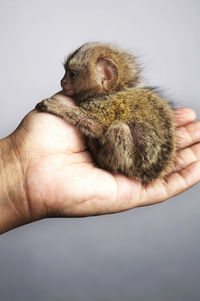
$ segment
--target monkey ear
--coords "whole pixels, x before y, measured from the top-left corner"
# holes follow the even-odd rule
[[[117,84],[118,80],[118,69],[117,65],[112,59],[108,58],[101,58],[97,63],[97,75],[99,80],[100,80],[102,85],[104,89],[108,91],[113,89]]]

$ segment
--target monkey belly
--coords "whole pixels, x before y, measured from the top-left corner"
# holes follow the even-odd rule
[[[144,128],[142,124],[132,124],[128,125],[118,121],[113,124],[111,130],[106,133],[105,138],[104,136],[100,139],[87,138],[87,144],[93,155],[94,160],[98,166],[114,173],[121,173],[144,183],[148,183],[157,178],[166,171],[167,171],[172,164],[174,157],[174,148],[175,150],[174,141],[170,135],[168,139],[160,137],[154,132],[149,132]]]

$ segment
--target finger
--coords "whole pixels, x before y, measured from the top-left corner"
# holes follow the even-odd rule
[[[146,188],[146,192],[143,196],[145,197],[139,202],[138,206],[150,205],[158,203],[168,199],[188,189],[196,184],[200,181],[200,161],[197,161],[187,166],[179,172],[173,173],[166,177],[166,179],[157,180]]]
[[[195,120],[196,118],[197,117],[195,112],[190,108],[177,108],[179,109],[175,109],[173,115],[175,120],[175,124],[177,127],[186,125],[187,124]]]
[[[200,160],[200,143],[199,143],[184,149],[178,152],[177,156],[176,157],[175,162],[174,171],[178,171],[184,168],[188,165],[195,161]]]
[[[186,126],[177,128],[176,133],[176,140],[177,148],[179,149],[187,147],[196,143],[200,142],[200,121],[198,121],[196,122],[190,123],[187,125]]]

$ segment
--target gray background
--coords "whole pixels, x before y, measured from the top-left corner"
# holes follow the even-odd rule
[[[199,235],[200,221],[199,185],[162,204],[137,209],[121,214],[81,219],[54,219],[40,221],[11,231],[1,236],[0,241],[0,301],[21,300],[37,301],[66,300],[94,301],[111,300],[119,301],[138,300],[158,301],[173,300],[200,300],[200,239]],[[199,52],[200,48],[200,1],[196,0],[163,0],[113,1],[103,0],[99,1],[33,0],[0,0],[0,80],[1,86],[0,137],[4,137],[13,131],[25,114],[33,108],[37,102],[51,95],[60,89],[59,82],[64,72],[62,65],[64,58],[69,52],[88,40],[95,40],[115,42],[127,49],[133,49],[140,58],[144,68],[144,75],[149,84],[160,86],[177,102],[177,106],[189,106],[199,112],[200,60]]]

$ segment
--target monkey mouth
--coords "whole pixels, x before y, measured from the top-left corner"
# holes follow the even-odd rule
[[[63,89],[64,94],[68,96],[73,96],[75,93],[76,92],[72,89]]]

